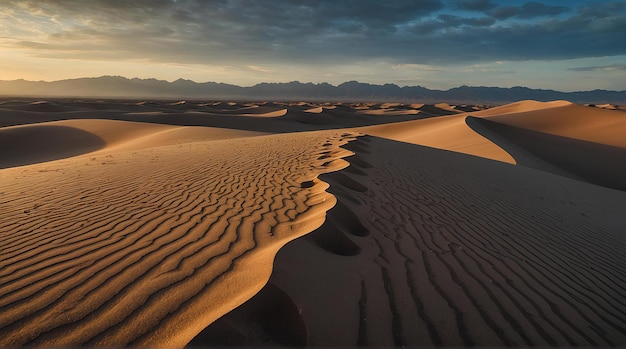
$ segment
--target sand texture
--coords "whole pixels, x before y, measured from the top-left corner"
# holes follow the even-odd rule
[[[626,168],[626,113],[616,106],[580,106],[564,101],[547,102],[523,101],[499,107],[377,103],[321,103],[71,100],[4,100],[0,106],[0,346],[138,346],[165,347],[238,345],[301,346],[626,346]]]

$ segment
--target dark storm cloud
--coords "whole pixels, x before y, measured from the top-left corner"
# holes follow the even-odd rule
[[[608,17],[614,15],[623,15],[626,10],[626,1],[621,1],[619,2],[612,2],[601,4],[594,4],[582,6],[579,10],[580,14],[591,17]]]
[[[507,6],[495,8],[487,12],[491,16],[500,20],[512,17],[527,19],[540,17],[555,16],[563,13],[569,10],[569,8],[564,6],[551,6],[536,2],[529,2],[519,7],[511,6]]]
[[[453,3],[458,8],[463,10],[474,11],[484,11],[489,10],[497,6],[489,0],[458,0]]]
[[[273,1],[218,0],[214,1],[170,0],[22,0],[0,2],[0,9],[9,7],[57,24],[46,39],[16,38],[15,45],[35,50],[39,56],[62,58],[68,51],[87,59],[137,58],[161,62],[234,64],[238,63],[311,64],[347,64],[356,60],[383,60],[395,63],[418,63],[422,64],[517,60],[564,59],[626,54],[626,46],[620,41],[626,29],[626,7],[624,2],[598,3],[574,11],[565,7],[532,2],[516,7],[496,7],[491,1],[463,0],[445,3],[437,0],[382,1],[378,0],[295,0]],[[485,16],[467,17],[459,9],[483,12]]]

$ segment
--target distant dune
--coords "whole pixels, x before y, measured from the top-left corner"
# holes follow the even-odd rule
[[[496,107],[446,104],[272,102],[113,100],[13,100],[0,102],[0,346],[292,346],[626,346],[626,184],[626,113],[618,106],[583,106],[564,101],[542,102],[527,100]]]

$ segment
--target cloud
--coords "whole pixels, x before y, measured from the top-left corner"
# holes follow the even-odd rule
[[[276,72],[273,70],[268,68],[255,65],[249,65],[245,67],[252,71],[257,72],[270,74]]]
[[[500,20],[501,20],[513,17],[525,19],[528,19],[540,17],[555,16],[571,10],[567,7],[563,6],[551,6],[536,2],[529,2],[519,7],[511,6],[506,6],[494,8],[486,12],[491,16]]]
[[[618,16],[623,15],[626,10],[626,2],[621,1],[619,2],[611,2],[598,4],[588,5],[581,6],[579,10],[580,14],[586,16],[594,18],[601,18],[613,16]]]
[[[457,8],[464,10],[473,11],[477,11],[481,12],[497,7],[489,0],[458,0],[454,2]]]
[[[432,66],[419,64],[414,64],[408,63],[410,64],[398,64],[392,65],[392,69],[407,69],[419,71],[425,72],[423,71],[432,72],[438,72],[443,71],[443,69]]]
[[[433,33],[439,30],[463,27],[480,27],[489,26],[495,23],[495,19],[488,17],[471,17],[469,18],[446,14],[439,14],[436,19],[428,20],[419,22],[412,25],[406,29],[413,30],[420,34],[428,34]]]
[[[611,64],[613,65],[593,66],[579,67],[569,68],[566,70],[573,71],[581,72],[598,71],[626,71],[626,64]]]
[[[555,16],[565,12],[569,10],[569,8],[564,6],[551,6],[536,2],[531,2],[524,4],[521,8],[521,12],[516,17],[523,18],[531,18],[549,16]]]
[[[6,0],[0,3],[0,16],[4,13],[1,35],[0,44],[5,49],[23,50],[32,56],[94,60],[135,60],[165,63],[231,65],[246,67],[265,67],[269,65],[313,66],[348,65],[353,62],[378,60],[396,64],[428,64],[432,65],[489,62],[501,60],[513,61],[566,59],[626,54],[626,47],[621,41],[626,23],[626,6],[622,3],[602,2],[573,11],[565,7],[532,2],[516,7],[498,7],[488,0],[459,0],[448,5],[440,0],[320,0],[316,1],[300,0],[218,0],[212,1],[184,0]],[[481,11],[487,15],[469,16],[465,11]]]

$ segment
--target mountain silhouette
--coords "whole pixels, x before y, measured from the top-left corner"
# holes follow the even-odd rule
[[[190,80],[180,79],[170,82],[163,80],[134,78],[130,79],[119,76],[101,76],[103,77],[70,79],[49,82],[20,80],[0,81],[0,95],[16,97],[60,97],[137,98],[194,99],[291,100],[358,101],[374,100],[379,101],[445,102],[460,103],[504,103],[529,99],[540,101],[566,100],[578,103],[603,103],[626,104],[626,91],[614,91],[600,90],[573,92],[563,92],[551,90],[522,87],[503,88],[497,87],[478,87],[462,86],[446,90],[434,90],[419,86],[407,86],[403,87],[393,84],[380,85],[350,81],[335,86],[328,83],[303,83],[296,81],[284,83],[260,83],[250,87],[243,87],[230,84],[211,82],[198,83]]]

